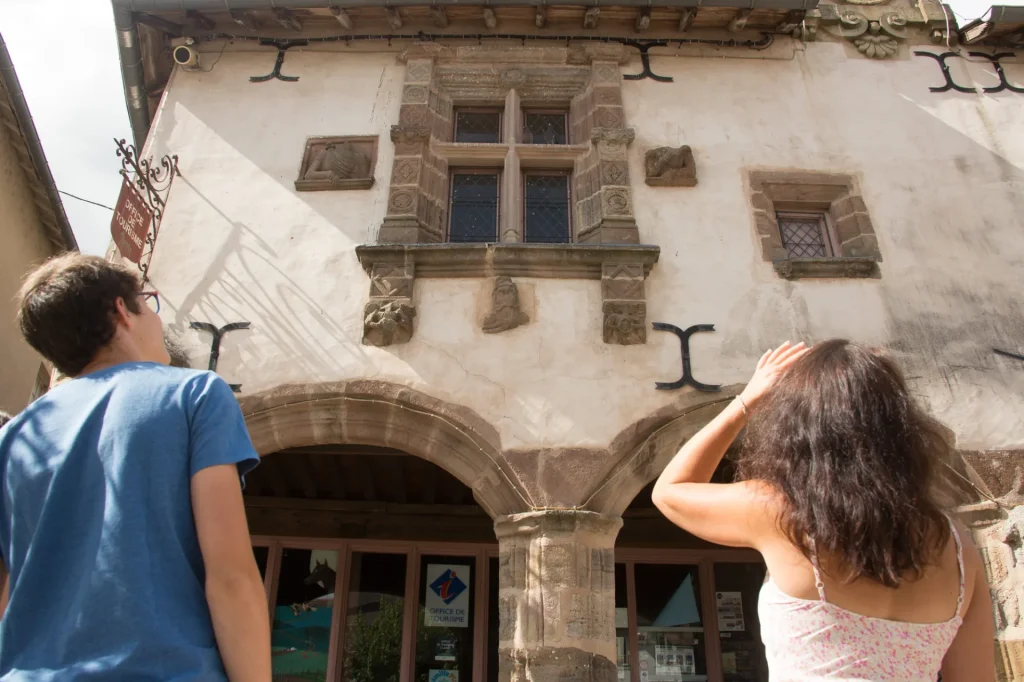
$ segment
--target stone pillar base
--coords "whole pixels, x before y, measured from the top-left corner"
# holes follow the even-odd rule
[[[499,543],[499,681],[508,682],[617,682],[614,606],[614,542],[622,523],[621,519],[592,512],[551,510],[513,515],[497,520],[495,528]]]
[[[1016,632],[1013,639],[1006,638],[1005,633],[1000,635],[995,641],[995,648],[996,678],[998,682],[1024,682],[1024,632]],[[1021,630],[1019,627],[1013,630]]]

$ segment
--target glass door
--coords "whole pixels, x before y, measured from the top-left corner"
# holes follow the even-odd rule
[[[476,587],[476,558],[472,556],[422,555],[419,559],[418,601],[413,682],[472,682],[474,658]]]

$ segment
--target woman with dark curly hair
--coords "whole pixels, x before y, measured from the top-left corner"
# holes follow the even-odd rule
[[[941,670],[943,682],[987,682],[994,679],[992,604],[980,558],[966,531],[955,524],[935,499],[936,470],[949,449],[933,423],[912,400],[898,366],[878,352],[844,340],[831,340],[809,347],[787,343],[764,354],[744,391],[682,448],[661,475],[653,491],[654,504],[677,526],[712,543],[758,549],[770,573],[759,595],[759,617],[772,682],[843,680],[847,682],[935,682]],[[711,484],[711,477],[726,451],[746,425],[737,483]]]

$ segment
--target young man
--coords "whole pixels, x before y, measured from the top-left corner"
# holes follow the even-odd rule
[[[73,254],[50,260],[29,276],[20,293],[18,321],[27,342],[70,378],[34,402],[0,430],[0,550],[9,573],[9,601],[0,628],[0,680],[223,680],[261,682],[271,680],[268,610],[263,584],[251,550],[239,479],[258,462],[237,403],[228,385],[211,372],[168,368],[156,293],[143,292],[134,273],[95,257]]]

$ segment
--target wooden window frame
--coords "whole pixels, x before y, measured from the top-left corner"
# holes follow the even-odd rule
[[[560,244],[573,244],[574,240],[572,176],[572,171],[560,169],[525,169],[521,172],[520,189],[520,209],[522,217],[521,233],[523,243]],[[527,208],[526,185],[527,177],[532,176],[545,176],[564,177],[566,181],[566,203],[568,218],[568,233],[566,242],[532,242],[528,239],[527,228]]]
[[[830,216],[827,210],[793,210],[777,209],[776,214],[776,220],[779,226],[780,237],[783,243],[783,247],[786,248],[785,237],[782,231],[782,220],[787,218],[807,220],[814,217],[818,221],[823,243],[827,252],[822,258],[837,258],[837,254],[841,254],[841,246],[837,240]],[[804,256],[794,256],[790,254],[787,247],[787,255],[791,258],[808,258]]]
[[[505,111],[503,106],[475,106],[457,107],[453,108],[452,119],[452,141],[458,144],[505,144]],[[460,113],[481,114],[498,114],[498,122],[497,126],[498,138],[495,142],[476,142],[460,141],[458,138],[459,131],[458,126],[458,119]]]
[[[572,144],[569,113],[568,107],[564,108],[540,107],[523,107],[521,111],[521,118],[520,125],[518,130],[520,143],[533,145],[538,144],[548,144],[544,143],[525,142],[527,130],[526,120],[528,115],[560,115],[563,120],[565,142],[558,146],[568,145]]]
[[[463,244],[484,243],[495,243],[501,240],[501,219],[502,215],[501,208],[503,196],[502,189],[502,184],[504,176],[504,169],[500,167],[475,167],[471,168],[458,168],[450,170],[448,179],[447,204],[448,213],[446,223],[445,243],[451,243],[453,211],[454,176],[459,175],[494,175],[497,179],[497,192],[495,210],[495,237],[494,241],[472,242],[454,242]]]
[[[338,568],[336,576],[326,679],[330,682],[342,680],[346,630],[343,617],[347,614],[352,555],[357,552],[405,555],[406,559],[406,582],[404,592],[403,631],[399,682],[413,682],[415,670],[415,652],[413,648],[418,632],[417,618],[420,574],[420,558],[424,555],[443,555],[473,557],[477,566],[473,589],[477,591],[474,607],[473,668],[468,682],[487,682],[487,632],[489,609],[498,607],[488,603],[489,559],[498,556],[498,546],[485,543],[458,543],[376,540],[324,539],[287,536],[251,536],[251,546],[268,547],[268,559],[264,583],[271,623],[277,594],[281,556],[284,549],[315,550],[333,550],[338,552]]]

